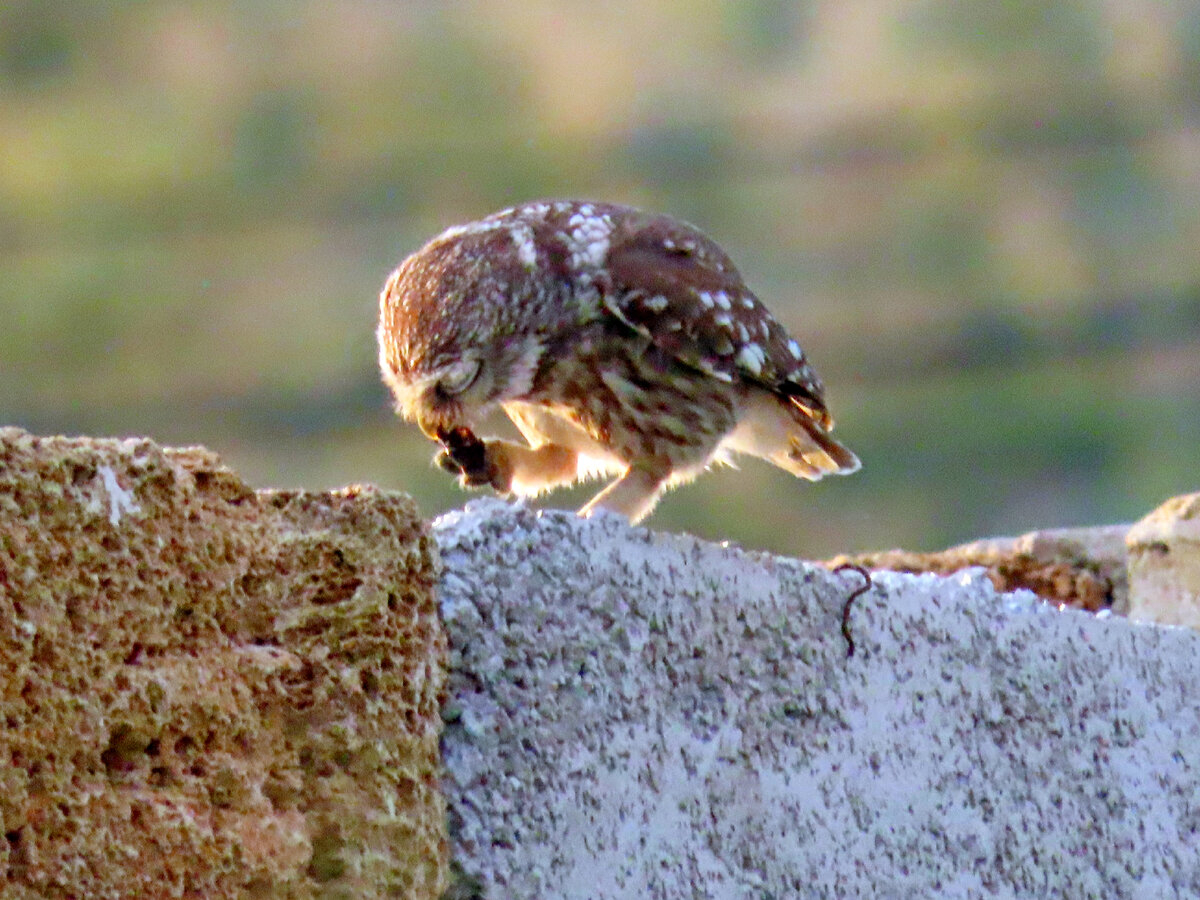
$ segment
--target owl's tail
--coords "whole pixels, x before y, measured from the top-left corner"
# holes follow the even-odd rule
[[[815,481],[829,474],[850,474],[860,467],[858,457],[828,433],[833,421],[823,406],[809,408],[788,398],[764,391],[755,391],[747,396],[737,427],[726,439],[725,445],[728,449],[762,458],[800,478]]]
[[[861,464],[855,454],[831,436],[822,426],[800,409],[794,417],[795,427],[789,430],[787,444],[769,457],[771,462],[798,477],[815,481],[829,474],[845,475],[857,471]]]

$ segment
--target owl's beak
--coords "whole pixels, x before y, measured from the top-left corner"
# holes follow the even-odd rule
[[[418,394],[414,392],[409,394],[412,400],[405,405],[404,412],[405,418],[415,423],[429,440],[438,441],[440,435],[460,426],[471,426],[474,419],[473,410],[468,410],[459,402],[437,397],[435,389],[431,387]]]
[[[417,424],[424,435],[431,441],[437,441],[439,432],[442,427],[442,423],[438,420],[424,417],[418,417]]]

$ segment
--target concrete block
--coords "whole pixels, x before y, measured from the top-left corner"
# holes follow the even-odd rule
[[[879,572],[849,613],[857,651],[849,659],[840,628],[844,602],[861,578],[799,562],[647,531],[604,515],[588,520],[483,500],[434,523],[444,565],[440,596],[451,649],[450,702],[443,751],[453,853],[481,896],[497,898],[757,898],[1194,897],[1200,889],[1200,635],[1048,606],[1026,591],[999,595],[981,569],[946,577]]]

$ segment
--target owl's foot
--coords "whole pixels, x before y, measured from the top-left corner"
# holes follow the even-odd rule
[[[468,428],[440,429],[436,436],[443,447],[435,458],[435,463],[444,470],[458,476],[462,487],[490,487],[500,493],[533,496],[556,486],[573,482],[578,478],[578,454],[572,449],[554,444],[543,444],[531,447],[496,438],[480,439]]]
[[[441,469],[458,476],[460,485],[466,488],[490,487],[501,493],[507,493],[511,488],[512,474],[504,453],[500,452],[499,442],[491,442],[480,439],[467,427],[462,426],[452,429],[439,429],[437,436],[442,448],[433,461]]]

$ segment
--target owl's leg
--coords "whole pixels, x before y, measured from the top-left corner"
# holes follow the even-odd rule
[[[660,497],[670,473],[631,466],[622,476],[598,494],[578,512],[582,516],[589,516],[599,508],[625,516],[634,525],[651,512]]]
[[[486,440],[489,459],[494,460],[501,471],[508,473],[508,488],[502,489],[523,496],[532,496],[561,485],[573,483],[577,479],[578,455],[574,450],[555,444],[544,444],[534,448],[499,439]]]
[[[533,495],[576,479],[579,458],[575,451],[555,444],[546,444],[533,448],[497,438],[481,440],[466,432],[456,432],[449,435],[435,461],[442,468],[458,475],[464,487],[489,486],[501,493],[514,493],[524,496]]]

